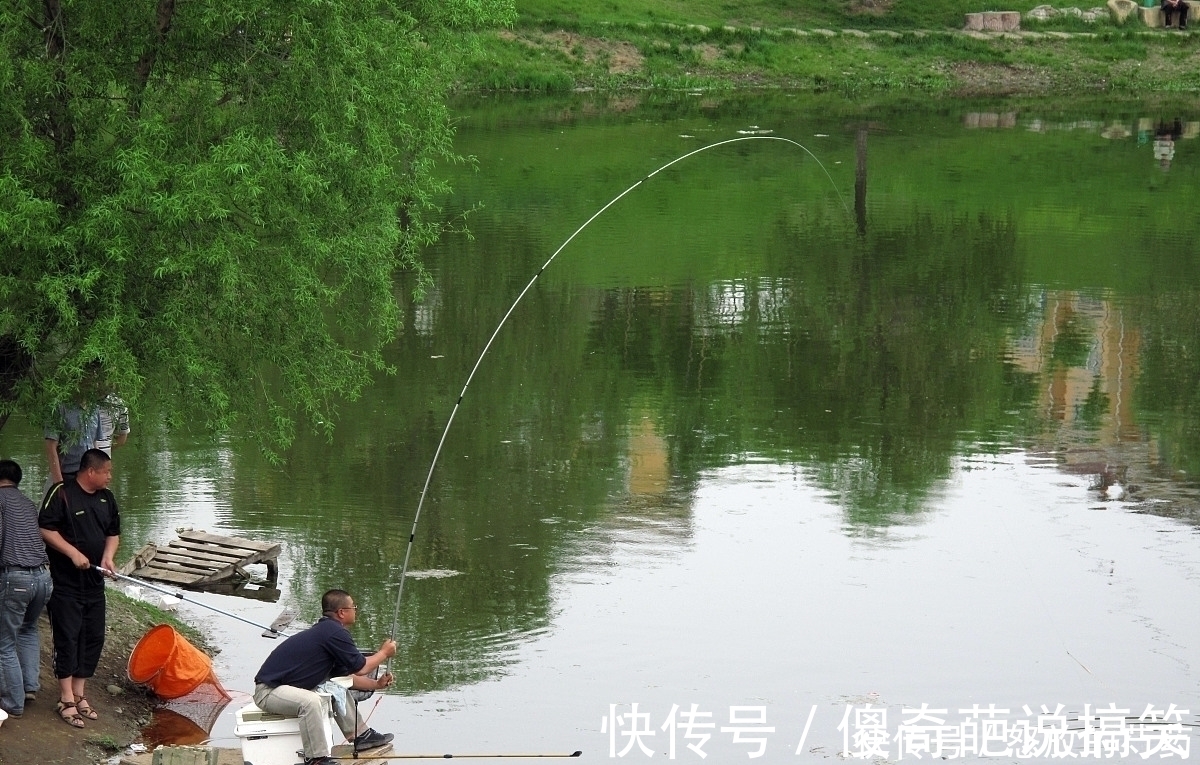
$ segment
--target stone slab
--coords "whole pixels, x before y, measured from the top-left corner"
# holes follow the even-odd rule
[[[1143,7],[1138,7],[1137,11],[1140,19],[1147,27],[1154,28],[1159,28],[1163,26],[1163,20],[1161,10],[1158,6],[1149,8]]]
[[[1122,24],[1137,10],[1138,6],[1134,0],[1107,0],[1106,5],[1116,23]]]
[[[124,755],[119,761],[120,765],[153,765],[156,754],[161,758],[167,750],[175,750],[167,756],[197,756],[202,758],[194,761],[198,765],[209,765],[210,761],[218,765],[243,765],[242,753],[240,749],[230,748],[200,747],[160,747],[154,751],[137,754]],[[184,752],[179,750],[194,750],[191,752]],[[215,760],[208,760],[211,755]],[[202,753],[194,752],[202,749]]]
[[[970,13],[965,14],[964,30],[973,31],[1015,32],[1020,30],[1020,13],[1013,11],[988,11],[984,12]]]

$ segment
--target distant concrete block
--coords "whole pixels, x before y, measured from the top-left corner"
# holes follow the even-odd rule
[[[1124,24],[1129,15],[1138,9],[1138,4],[1132,0],[1110,0],[1104,5],[1108,6],[1109,11],[1112,15],[1112,20],[1118,24]]]
[[[218,759],[218,752],[215,748],[205,747],[179,746],[160,746],[153,751],[152,765],[217,765]]]
[[[994,11],[970,13],[965,14],[965,30],[972,31],[1015,32],[1020,30],[1020,13],[1007,11],[998,12]]]
[[[1139,7],[1137,8],[1140,19],[1147,27],[1158,28],[1163,26],[1163,19],[1160,7],[1156,6],[1147,8],[1148,7]]]

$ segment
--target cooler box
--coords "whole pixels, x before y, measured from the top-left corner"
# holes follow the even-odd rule
[[[252,703],[237,710],[235,734],[241,741],[242,759],[246,765],[294,765],[303,761],[302,746],[299,730],[299,718],[283,716],[264,712]],[[335,725],[332,715],[331,701],[328,694],[320,694],[322,698],[325,714],[324,731],[327,743],[331,748],[335,739],[333,733]]]

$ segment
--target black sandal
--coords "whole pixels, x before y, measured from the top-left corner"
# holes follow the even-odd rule
[[[56,705],[56,709],[61,719],[69,725],[75,728],[84,728],[86,724],[83,717],[78,713],[78,709],[74,701],[64,701],[60,700]],[[76,709],[75,713],[69,714],[65,711],[69,709]]]

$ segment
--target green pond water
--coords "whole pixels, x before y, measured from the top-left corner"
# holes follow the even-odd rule
[[[473,237],[450,234],[426,255],[434,284],[421,303],[402,290],[407,322],[389,357],[397,370],[343,410],[333,440],[303,436],[275,467],[242,439],[167,432],[135,415],[131,442],[116,452],[114,490],[123,506],[125,555],[184,526],[283,543],[279,604],[205,594],[197,599],[266,624],[286,605],[313,621],[322,590],[347,587],[360,605],[355,633],[364,646],[386,637],[416,503],[446,422],[478,355],[520,291],[571,233],[631,184],[646,179],[563,248],[511,315],[467,390],[429,486],[401,604],[395,690],[363,707],[403,752],[584,752],[583,760],[745,761],[814,761],[861,754],[892,761],[910,757],[922,723],[946,739],[987,718],[995,738],[940,755],[1002,762],[1034,760],[1061,717],[1073,752],[1111,761],[1140,761],[1150,730],[1123,721],[1174,704],[1192,724],[1200,705],[1200,214],[1200,113],[1146,106],[1041,102],[853,104],[819,97],[690,95],[540,100],[505,98],[458,104],[458,150],[474,162],[447,169],[456,192],[442,204],[448,222],[465,215]],[[233,620],[187,604],[180,610],[212,628],[221,681],[244,694],[273,643]],[[0,450],[27,465],[27,491],[44,479],[39,428],[14,421],[0,435]],[[221,745],[237,746],[232,712],[247,699],[238,692],[211,732]],[[1089,716],[1120,727],[1111,750],[1081,732]],[[729,139],[747,139],[698,153],[647,179],[677,156]],[[920,705],[946,711],[921,723]],[[1192,726],[1171,744],[1190,747]]]

